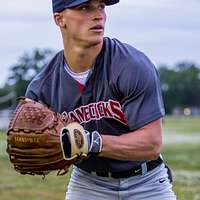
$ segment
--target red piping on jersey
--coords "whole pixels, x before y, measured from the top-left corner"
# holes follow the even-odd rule
[[[77,82],[80,92],[83,92],[85,87],[85,85],[84,85],[77,81]]]

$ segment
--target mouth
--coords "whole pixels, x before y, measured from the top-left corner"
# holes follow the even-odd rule
[[[101,25],[95,25],[97,26],[93,26],[93,27],[89,29],[95,32],[100,32],[104,31],[104,27]]]

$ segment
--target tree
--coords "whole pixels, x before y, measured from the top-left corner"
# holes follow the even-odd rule
[[[184,63],[179,63],[173,67],[171,68],[164,66],[160,66],[159,69],[160,76],[162,89],[165,103],[165,106],[167,113],[171,113],[172,109],[175,107],[191,107],[195,106],[200,107],[200,67],[193,63],[189,63],[183,62]]]
[[[15,102],[15,91],[10,91],[10,88],[6,87],[7,88],[0,88],[0,110],[7,108],[11,108],[12,106]]]
[[[39,50],[40,49],[36,49],[32,51],[34,52],[29,53],[25,53],[19,60],[17,64],[11,67],[11,74],[8,79],[5,87],[10,88],[16,92],[16,96],[18,97],[20,96],[24,96],[26,89],[28,85],[34,76],[39,73],[42,68],[49,60],[53,53],[53,51],[49,49]]]

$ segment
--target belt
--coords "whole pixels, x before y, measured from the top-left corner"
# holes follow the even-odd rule
[[[138,175],[141,175],[143,170],[142,171],[142,167],[140,164],[140,166],[133,168],[129,170],[117,172],[95,172],[84,170],[88,172],[88,173],[92,173],[98,175],[96,176],[106,177],[119,178],[127,178]],[[147,172],[152,170],[158,166],[164,161],[159,157],[157,160],[150,161],[146,163]]]

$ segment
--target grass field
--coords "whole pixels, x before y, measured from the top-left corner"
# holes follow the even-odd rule
[[[164,123],[164,135],[169,137],[164,137],[164,147],[162,153],[168,165],[172,168],[174,177],[174,190],[180,200],[200,200],[200,158],[199,154],[200,150],[200,118],[175,118],[167,117]],[[66,187],[69,177],[69,175],[61,177],[57,177],[55,173],[48,175],[43,181],[41,177],[28,176],[22,175],[15,172],[9,162],[5,150],[6,146],[5,137],[5,133],[0,134],[0,199],[3,200],[64,200]],[[191,138],[188,141],[181,138]],[[174,141],[173,137],[179,138]]]
[[[163,155],[167,162],[173,170],[174,180],[174,190],[180,200],[200,200],[200,158],[199,154],[200,150],[200,118],[196,117],[192,118],[184,117],[186,118],[179,118],[169,117],[165,119],[164,128],[164,132],[166,140],[169,139],[165,143],[163,150]]]

